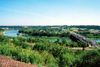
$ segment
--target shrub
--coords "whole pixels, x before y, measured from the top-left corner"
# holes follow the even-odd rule
[[[52,54],[50,54],[46,51],[45,50],[42,54],[40,59],[40,63],[43,63],[41,64],[46,65],[50,67],[58,67],[58,64],[57,64],[55,59]]]
[[[80,61],[76,62],[77,63],[77,67],[100,67],[100,52],[94,50],[92,51],[88,51],[83,55],[82,56]]]
[[[71,67],[69,66],[73,65],[73,63],[75,60],[75,59],[74,55],[67,53],[66,54],[62,54],[60,57],[59,67]]]

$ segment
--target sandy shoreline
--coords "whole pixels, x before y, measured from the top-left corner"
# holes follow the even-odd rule
[[[4,37],[5,35],[5,30],[3,33]]]

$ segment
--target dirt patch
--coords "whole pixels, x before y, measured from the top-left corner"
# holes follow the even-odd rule
[[[82,47],[74,47],[72,48],[68,47],[68,49],[80,50],[84,50],[83,49]],[[86,48],[84,49],[86,50],[93,50],[93,49],[88,47]]]
[[[34,43],[24,42],[26,43],[33,46],[35,45],[35,41]]]
[[[27,64],[23,62],[17,61],[13,59],[8,58],[8,56],[4,56],[0,55],[0,67],[37,67],[39,66],[28,64]]]

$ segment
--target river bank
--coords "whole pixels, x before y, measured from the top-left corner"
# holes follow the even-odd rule
[[[62,39],[65,39],[67,41],[71,41],[71,39],[70,38],[66,38],[54,37],[44,37],[36,36],[32,36],[26,35],[28,36],[22,35],[20,35],[26,38],[32,38],[32,37],[36,39],[43,39],[49,41],[53,41],[53,42],[57,40],[58,38],[61,42]],[[8,30],[10,31],[5,31],[5,36],[15,37],[19,36],[17,35],[18,31],[19,30]]]
[[[38,36],[34,36],[24,35],[20,35],[26,38],[32,38],[33,37],[37,39],[44,39],[48,41],[53,41],[53,42],[57,40],[58,38],[61,42],[62,39],[64,39],[69,42],[72,40],[69,38],[61,37],[63,38],[59,37],[53,37],[41,36],[43,37]],[[6,36],[15,37],[19,36],[17,35],[18,31],[19,30],[5,30],[7,31],[3,31],[3,34]],[[91,38],[91,40],[93,40],[97,42],[100,42],[100,39]]]
[[[3,34],[5,37],[5,32],[7,31],[4,31]]]
[[[0,31],[0,35],[5,35],[5,31]]]
[[[3,33],[4,36],[5,34],[6,33],[4,32],[9,31],[9,29],[5,29],[2,33]]]

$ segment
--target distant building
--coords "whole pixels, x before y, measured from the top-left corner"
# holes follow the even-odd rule
[[[4,29],[9,29],[7,28],[1,28]]]
[[[40,30],[41,33],[43,30]]]

